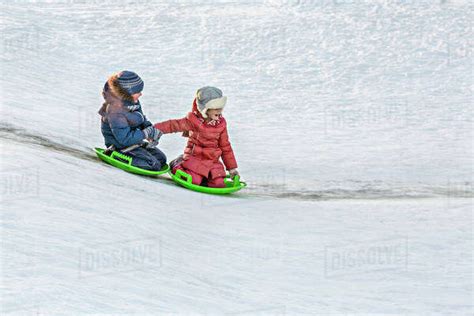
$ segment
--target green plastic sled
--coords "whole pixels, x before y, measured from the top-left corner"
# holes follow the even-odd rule
[[[224,188],[214,188],[203,186],[197,185],[192,183],[192,176],[185,172],[179,169],[177,169],[175,174],[169,172],[170,176],[175,182],[184,187],[191,190],[203,193],[214,194],[229,194],[238,191],[246,186],[246,182],[240,182],[240,177],[236,175],[233,179],[228,175],[224,180],[226,187]]]
[[[168,172],[170,168],[167,164],[159,171],[151,171],[136,167],[131,164],[133,158],[121,153],[114,150],[110,156],[104,154],[105,149],[99,148],[95,148],[95,151],[98,157],[105,162],[118,168],[131,173],[148,176],[155,176],[163,174]]]

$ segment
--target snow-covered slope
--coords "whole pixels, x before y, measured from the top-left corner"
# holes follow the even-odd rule
[[[125,314],[176,315],[190,314],[233,315],[470,315],[472,311],[472,3],[456,1],[217,1],[209,2],[187,1],[54,1],[29,4],[3,1],[1,13],[2,43],[1,63],[2,213],[1,235],[2,313],[25,315]],[[146,115],[153,121],[182,117],[189,110],[195,89],[208,84],[221,87],[230,100],[225,112],[241,173],[250,187],[228,197],[203,195],[180,188],[165,177],[154,179],[128,174],[100,162],[90,149],[103,144],[96,112],[101,102],[100,90],[108,74],[124,69],[136,70],[146,82],[142,101]],[[164,135],[160,146],[171,159],[182,151],[185,139],[177,135]]]

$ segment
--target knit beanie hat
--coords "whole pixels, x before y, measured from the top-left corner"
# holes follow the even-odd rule
[[[196,101],[197,107],[199,111],[204,118],[207,118],[207,109],[222,109],[226,105],[227,97],[223,95],[221,90],[215,87],[206,86],[197,90],[196,95]]]
[[[140,77],[134,72],[125,70],[125,71],[120,72],[117,77],[117,78],[119,85],[131,95],[138,93],[142,91],[144,87],[144,83]]]

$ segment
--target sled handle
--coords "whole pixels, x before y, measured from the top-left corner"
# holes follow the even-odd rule
[[[239,175],[235,175],[233,179],[233,185],[235,186],[239,186],[240,184],[240,177]]]
[[[132,163],[132,158],[126,155],[120,153],[116,151],[113,151],[111,155],[111,159],[112,158],[119,161],[125,162],[129,165],[133,164]]]
[[[191,184],[192,182],[192,176],[189,174],[185,172],[180,169],[177,169],[175,173],[175,175],[181,179],[184,179],[186,182]]]
[[[229,173],[224,179],[224,182],[232,186],[233,187],[238,187],[244,185],[244,186],[246,185],[245,183],[240,181],[240,177],[239,175],[235,175],[233,178]]]

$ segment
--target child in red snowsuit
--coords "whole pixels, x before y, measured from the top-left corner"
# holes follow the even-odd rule
[[[227,98],[223,95],[220,89],[213,87],[203,87],[197,91],[196,97],[193,102],[192,112],[189,112],[185,118],[160,122],[153,126],[165,134],[177,132],[183,132],[183,135],[188,137],[188,141],[182,157],[176,165],[172,165],[172,172],[175,173],[176,169],[180,169],[191,175],[193,183],[200,186],[205,178],[207,181],[207,186],[212,187],[225,187],[224,180],[226,173],[223,164],[219,161],[220,157],[232,177],[238,174],[236,160],[229,139],[226,125],[226,121],[222,115],[222,111],[225,105]]]

